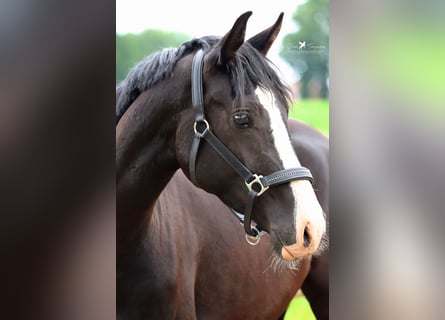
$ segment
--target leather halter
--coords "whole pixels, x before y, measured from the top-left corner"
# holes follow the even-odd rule
[[[251,217],[254,201],[256,197],[260,196],[271,187],[289,182],[295,180],[309,180],[312,184],[313,178],[309,169],[302,167],[293,168],[280,170],[266,176],[253,173],[232,153],[210,129],[210,125],[205,118],[202,77],[202,71],[204,54],[203,50],[199,50],[193,59],[191,76],[192,100],[195,115],[194,130],[195,134],[190,154],[189,169],[190,178],[195,185],[197,185],[196,172],[196,162],[199,146],[202,139],[209,143],[214,150],[241,176],[245,183],[248,193],[248,199],[245,207],[243,224],[246,235],[246,240],[251,244],[258,244],[260,233],[257,227],[251,228]]]

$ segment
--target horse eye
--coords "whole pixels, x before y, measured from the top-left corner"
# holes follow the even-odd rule
[[[247,113],[238,113],[233,115],[233,121],[239,126],[244,127],[248,127],[249,125],[249,117]]]

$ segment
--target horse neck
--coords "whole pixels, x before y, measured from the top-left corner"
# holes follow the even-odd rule
[[[179,104],[174,101],[167,101],[167,97],[177,97],[178,93],[162,92],[159,85],[158,88],[148,90],[141,94],[121,120],[116,130],[116,156],[117,178],[117,241],[123,243],[138,237],[151,218],[152,213],[155,202],[179,166],[176,159],[175,146],[176,116],[181,112]],[[175,86],[165,82],[162,87],[174,90]]]

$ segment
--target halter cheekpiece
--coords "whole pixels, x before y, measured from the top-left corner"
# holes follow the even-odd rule
[[[192,101],[195,116],[194,129],[194,138],[190,154],[189,169],[190,178],[195,185],[197,185],[196,172],[196,162],[199,146],[202,139],[209,143],[214,150],[241,176],[245,183],[248,193],[248,198],[244,212],[244,219],[240,213],[232,209],[235,214],[243,223],[246,234],[246,239],[248,243],[254,245],[258,243],[261,235],[265,233],[258,225],[252,227],[251,222],[251,216],[255,198],[265,193],[270,187],[286,183],[295,180],[309,180],[312,184],[313,178],[309,169],[302,167],[292,168],[280,170],[266,176],[253,173],[232,153],[210,129],[210,126],[204,115],[204,104],[202,78],[202,71],[204,54],[203,50],[199,50],[194,56],[191,75]]]

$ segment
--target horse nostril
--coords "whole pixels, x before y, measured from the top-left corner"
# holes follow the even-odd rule
[[[311,240],[309,235],[307,227],[304,230],[304,247],[308,247],[310,244],[310,240]]]

